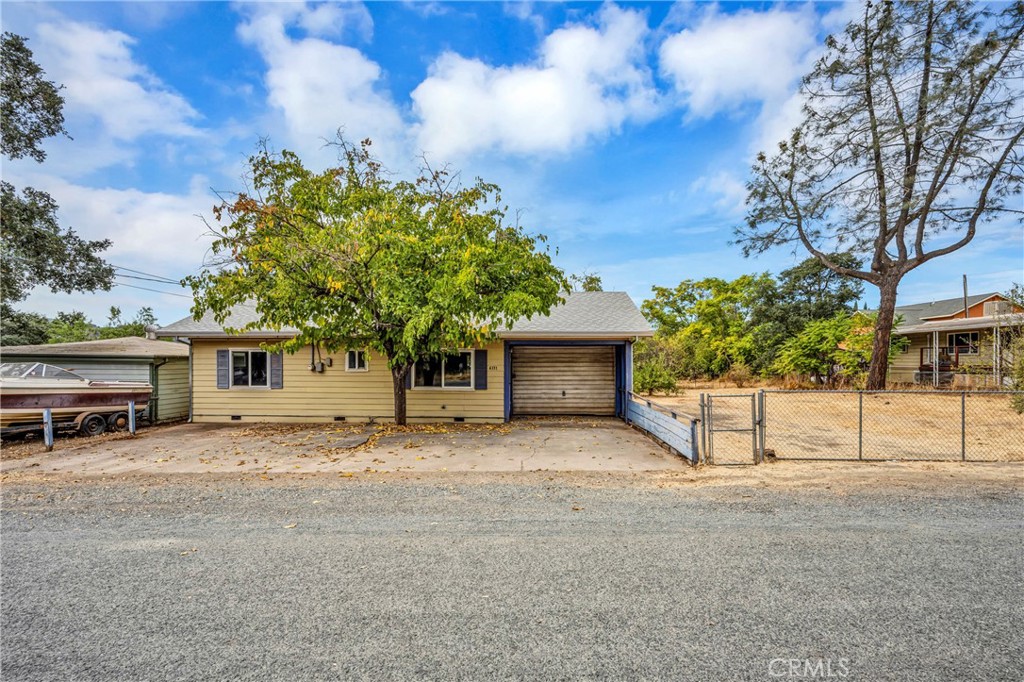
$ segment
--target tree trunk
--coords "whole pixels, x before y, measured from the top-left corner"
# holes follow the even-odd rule
[[[393,382],[394,404],[394,417],[396,425],[405,425],[407,422],[407,403],[406,378],[411,368],[412,367],[408,366],[396,367],[391,370]]]
[[[865,389],[870,390],[884,390],[886,386],[887,375],[889,360],[889,348],[894,319],[894,311],[899,280],[886,278],[879,284],[880,300],[873,341],[871,357]]]

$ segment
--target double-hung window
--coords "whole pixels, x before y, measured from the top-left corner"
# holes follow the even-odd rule
[[[419,361],[414,365],[412,387],[417,388],[473,388],[473,352],[468,350],[447,353],[443,356]]]
[[[354,372],[361,371],[367,371],[368,369],[366,352],[362,350],[348,350],[346,354],[346,371]]]
[[[253,350],[251,351],[231,351],[232,386],[239,387],[269,387],[268,356],[267,351]]]
[[[959,355],[977,355],[979,347],[980,333],[976,331],[971,332],[965,332],[949,333],[947,337],[947,345],[957,350]]]

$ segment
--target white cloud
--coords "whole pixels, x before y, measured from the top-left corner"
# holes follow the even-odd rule
[[[204,237],[208,230],[199,216],[208,215],[216,200],[209,188],[208,180],[201,176],[193,177],[186,192],[181,194],[80,185],[51,175],[40,174],[24,178],[33,186],[50,194],[58,204],[60,224],[71,228],[84,239],[112,239],[113,245],[101,255],[117,264],[144,270],[177,276],[193,272],[201,263],[209,242]]]
[[[729,171],[720,170],[710,175],[704,175],[699,177],[689,185],[689,194],[703,196],[705,201],[712,197],[717,197],[713,203],[713,207],[727,216],[742,214],[748,193],[745,184]]]
[[[160,192],[85,186],[41,173],[24,178],[33,186],[50,193],[59,206],[59,223],[88,240],[111,239],[113,246],[99,254],[106,261],[116,265],[175,279],[196,273],[210,244],[207,228],[199,216],[208,215],[216,201],[204,177],[194,176],[183,193]],[[80,309],[98,321],[104,319],[106,310],[112,305],[120,306],[129,315],[143,305],[154,306],[161,323],[167,323],[187,314],[189,290],[162,283],[126,279],[110,292],[71,294],[53,293],[44,287],[37,288],[22,307],[51,315],[60,310]],[[134,289],[127,284],[171,293],[163,295]]]
[[[372,21],[362,5],[323,5],[313,9],[301,6],[274,4],[245,5],[250,15],[237,31],[242,39],[256,46],[268,66],[265,81],[270,105],[282,114],[290,141],[301,151],[314,155],[319,153],[325,139],[330,141],[341,127],[351,141],[369,137],[378,143],[378,153],[396,147],[404,129],[398,109],[381,87],[383,76],[380,66],[355,48],[316,37],[294,39],[288,35],[287,26],[298,25],[312,35],[340,34],[350,28],[365,37],[372,31]]]
[[[755,124],[753,137],[750,151],[755,154],[761,151],[771,154],[778,151],[778,145],[781,141],[789,139],[793,130],[803,121],[803,108],[806,99],[801,92],[795,91],[787,99],[765,102]]]
[[[118,141],[131,141],[148,134],[171,136],[193,136],[199,134],[191,122],[199,116],[184,97],[170,89],[145,67],[134,59],[131,50],[136,41],[122,32],[102,29],[72,21],[41,24],[38,29],[40,41],[40,61],[45,65],[49,77],[65,86],[66,111],[70,116],[83,115],[96,119],[101,123],[104,134]]]
[[[647,120],[658,113],[657,97],[646,62],[644,40],[649,32],[644,14],[607,5],[598,13],[598,26],[574,25],[556,30],[543,40],[537,64],[496,67],[449,52],[440,56],[431,67],[429,77],[412,92],[413,108],[420,121],[417,132],[420,145],[428,154],[448,159],[490,149],[516,154],[564,152],[591,139],[615,131],[629,120]]]
[[[707,117],[754,102],[780,103],[788,97],[795,83],[811,66],[816,46],[817,19],[812,6],[799,11],[775,10],[764,12],[745,10],[721,15],[716,8],[709,9],[692,26],[673,34],[662,43],[659,56],[661,73],[671,79],[692,117]]]

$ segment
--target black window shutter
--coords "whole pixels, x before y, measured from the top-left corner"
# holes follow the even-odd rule
[[[217,389],[226,389],[230,388],[230,352],[227,350],[216,350],[217,364]]]
[[[413,373],[413,369],[414,368],[410,367],[406,374],[405,379],[405,389],[412,389]]]
[[[283,351],[269,354],[270,366],[270,389],[283,389]]]
[[[474,364],[474,390],[483,390],[487,389],[487,378],[488,374],[487,359],[487,349],[476,349],[474,352],[473,366]]]

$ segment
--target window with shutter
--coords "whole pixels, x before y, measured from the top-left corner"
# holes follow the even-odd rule
[[[472,389],[474,381],[474,352],[469,350],[449,352],[442,356],[419,361],[415,363],[411,371],[411,387],[415,389]]]

